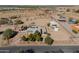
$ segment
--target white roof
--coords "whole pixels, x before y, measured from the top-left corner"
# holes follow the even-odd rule
[[[57,25],[59,24],[55,21],[50,21],[50,24],[57,24]]]
[[[40,31],[40,29],[36,27],[31,27],[27,29],[27,32],[34,33],[37,31]]]

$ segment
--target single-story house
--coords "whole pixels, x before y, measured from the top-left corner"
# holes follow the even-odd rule
[[[37,26],[33,25],[28,28],[26,29],[28,30],[20,31],[27,34],[33,34],[37,31],[41,33],[42,34],[46,34],[47,32],[45,28],[41,26]]]
[[[37,31],[39,31],[41,33],[40,27],[39,29],[37,26],[32,26],[27,29],[27,33],[32,33],[33,34]]]

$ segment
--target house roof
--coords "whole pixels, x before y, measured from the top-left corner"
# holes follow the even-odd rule
[[[72,27],[70,28],[74,29],[79,30],[79,25],[75,24],[74,24],[70,26]]]
[[[40,32],[40,28],[37,27],[37,26],[33,26],[29,28],[25,31],[32,33],[36,33],[34,32],[38,31]]]
[[[50,21],[51,24],[59,24],[55,21]]]

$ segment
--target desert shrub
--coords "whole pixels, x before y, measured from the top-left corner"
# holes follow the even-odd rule
[[[79,10],[76,10],[75,13],[79,13]]]
[[[27,40],[29,39],[24,36],[23,36],[20,38],[24,41],[29,41]]]
[[[27,35],[29,36],[27,37],[22,37],[22,40],[25,41],[42,41],[43,39],[40,33],[36,31],[34,34]]]
[[[21,26],[21,30],[25,30],[29,27],[26,26]]]
[[[0,34],[4,33],[2,32],[4,31],[0,31]]]
[[[0,25],[8,24],[9,20],[8,18],[1,18],[0,21]]]
[[[50,37],[48,35],[45,39],[45,43],[49,45],[53,44],[54,40]]]
[[[78,19],[75,23],[77,23],[75,24],[79,23],[79,21]]]
[[[79,33],[75,30],[72,30],[72,32],[74,32],[75,34]]]
[[[48,23],[47,25],[49,28],[50,24],[50,23]]]
[[[70,9],[65,10],[68,12],[70,12]]]
[[[13,21],[8,19],[9,18],[1,18],[0,21],[0,25],[8,24],[9,25],[13,25]]]
[[[15,24],[18,25],[19,24],[23,24],[24,22],[20,20],[15,20]]]
[[[16,16],[11,16],[10,19],[15,19],[19,17]]]

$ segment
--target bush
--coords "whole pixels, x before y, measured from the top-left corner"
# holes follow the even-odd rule
[[[75,13],[79,13],[79,10],[76,10]]]
[[[36,36],[35,38],[34,34],[31,34],[28,36],[30,42],[31,41],[36,41]]]
[[[38,31],[37,30],[34,34],[34,36],[37,42],[38,41],[42,41],[43,39],[40,32]]]
[[[20,38],[24,41],[28,41],[28,38],[27,38],[24,36]]]
[[[68,12],[70,12],[70,9],[65,10]]]
[[[48,23],[47,25],[49,28],[50,24],[50,23]]]
[[[11,20],[9,20],[8,23],[8,25],[13,25],[13,21]]]
[[[79,23],[79,21],[78,19],[75,23],[75,24]]]
[[[41,33],[38,31],[37,30],[34,34],[34,35],[38,35],[41,36]]]
[[[27,30],[28,27],[26,26],[21,26],[21,30]]]
[[[29,36],[27,37],[23,36],[21,39],[24,41],[42,41],[43,39],[40,33],[36,31],[34,34],[27,35]]]
[[[25,23],[20,20],[15,20],[15,25],[21,24]]]
[[[43,39],[41,36],[37,35],[36,36],[36,41],[42,41]]]
[[[51,45],[54,41],[51,37],[47,36],[45,39],[45,43],[49,45]]]
[[[9,18],[14,19],[19,18],[16,16],[12,16]]]
[[[79,33],[75,30],[71,30],[76,34]]]
[[[1,18],[0,21],[0,25],[7,24],[8,24],[9,19],[5,18]]]
[[[4,33],[2,32],[1,30],[0,34]]]
[[[10,20],[7,18],[1,18],[0,21],[0,25],[9,24],[7,25],[12,25],[13,24],[12,20]]]

